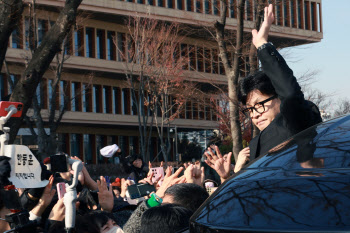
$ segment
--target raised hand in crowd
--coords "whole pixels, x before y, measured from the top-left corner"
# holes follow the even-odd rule
[[[121,181],[121,190],[120,197],[125,198],[127,189],[127,187],[133,184],[134,183],[130,180],[126,180],[125,178],[122,178]]]
[[[221,179],[221,182],[223,182],[230,176],[231,168],[231,162],[232,152],[231,152],[226,155],[222,156],[220,151],[218,147],[214,145],[214,149],[216,153],[216,155],[213,151],[212,148],[209,147],[205,154],[207,158],[205,161],[207,164],[217,172]]]
[[[247,147],[243,149],[242,149],[239,154],[238,157],[236,164],[234,168],[234,172],[236,173],[242,169],[242,168],[246,163],[246,162],[250,160],[250,149],[251,148]]]
[[[197,165],[189,164],[184,164],[186,169],[184,173],[185,179],[186,177],[186,183],[193,183],[203,187],[203,183],[205,179],[204,171],[204,167],[198,167]]]
[[[93,190],[93,191],[98,189],[98,185],[97,185],[96,181],[93,180],[87,170],[84,163],[82,161],[83,165],[82,173],[83,175],[84,181],[82,182],[81,183],[88,188],[88,189]],[[79,157],[75,156],[73,157],[72,158],[76,160],[80,160],[81,162],[81,159]]]
[[[138,183],[142,183],[147,184],[154,185],[153,181],[152,183],[153,172],[150,170],[147,175],[147,177],[141,180],[140,179]]]
[[[185,183],[186,179],[184,176],[178,177],[179,175],[184,169],[185,168],[181,167],[173,174],[172,173],[172,166],[168,166],[166,170],[166,173],[163,181],[161,186],[159,188],[156,193],[156,195],[162,198],[164,197],[164,194],[168,187],[169,187],[175,184],[181,183]]]
[[[57,202],[53,207],[50,213],[49,218],[50,220],[59,221],[63,221],[65,217],[65,208],[64,201],[63,203],[64,198],[62,198],[57,201]]]
[[[45,188],[41,196],[37,205],[30,211],[31,215],[30,219],[33,220],[37,218],[37,217],[41,217],[41,216],[45,210],[49,205],[51,202],[53,197],[54,197],[56,190],[51,188],[54,180],[53,176],[51,175],[49,179],[49,182]]]
[[[267,7],[265,7],[264,12],[264,20],[259,31],[255,30],[257,29],[252,30],[252,34],[253,38],[252,41],[256,48],[258,48],[262,45],[266,43],[267,43],[268,35],[272,24],[274,20],[273,7],[273,5],[271,4]]]
[[[100,180],[97,180],[98,190],[99,190],[98,193],[99,204],[100,204],[102,210],[108,212],[112,212],[113,207],[114,203],[114,198],[111,184],[110,183],[108,188],[107,186],[107,183],[105,178],[102,176],[100,176]]]

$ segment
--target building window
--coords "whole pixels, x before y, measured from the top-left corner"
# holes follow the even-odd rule
[[[126,34],[124,33],[119,33],[118,31],[117,36],[118,53],[118,61],[126,62],[124,61],[126,61],[125,57],[126,59]]]
[[[85,36],[85,41],[86,57],[94,58],[95,56],[95,43],[94,28],[87,28],[89,27],[85,28],[86,33]]]
[[[116,47],[114,43],[115,32],[111,31],[107,31],[107,59],[110,60],[116,60],[116,55],[115,57],[116,51]]]
[[[6,86],[4,86],[8,83],[7,82],[5,75],[1,74],[0,75],[0,100],[3,100],[6,94],[5,89],[6,91]]]
[[[194,0],[195,2],[196,8],[196,12],[201,13],[203,12],[203,0]]]
[[[204,66],[203,64],[204,60],[203,53],[203,49],[204,48],[201,47],[197,48],[197,63],[198,71],[200,72],[204,72]]]
[[[45,34],[48,30],[48,22],[47,20],[43,20],[39,19],[37,23],[38,23],[38,45],[40,45]]]
[[[210,0],[204,0],[205,2],[204,1],[205,9],[205,13],[207,14],[211,14],[212,12],[212,1]]]
[[[305,1],[304,4],[304,12],[305,28],[306,30],[310,30],[310,3],[309,1]]]
[[[111,102],[111,92],[110,94],[111,87],[105,86],[103,88],[103,113],[109,113],[113,112],[111,110],[112,105]]]
[[[214,15],[220,15],[220,0],[212,0],[213,4],[213,9],[214,11],[213,10]]]
[[[22,40],[23,42],[22,35],[22,24],[20,21],[19,23],[15,28],[12,33],[12,48],[16,48],[20,49],[23,48],[23,44]]]
[[[196,54],[194,50],[196,48],[192,45],[189,45],[189,50],[190,66],[190,70],[196,70]]]
[[[175,0],[167,0],[167,2],[168,5],[167,6],[168,8],[175,9],[175,3],[176,5]],[[163,0],[165,1],[166,1],[166,0]]]
[[[122,91],[122,113],[125,115],[130,115],[130,109],[131,111],[130,102],[130,90],[126,88],[123,88]]]
[[[218,55],[218,51],[217,49],[213,49],[212,51],[213,55],[212,64],[212,73],[217,74],[219,74],[219,66],[218,64],[219,60]]]
[[[282,8],[282,1],[278,2],[276,2],[276,24],[281,26],[283,21]]]
[[[291,10],[291,25],[293,28],[297,28],[297,24],[296,11],[296,0],[291,0],[290,6]]]
[[[186,110],[186,119],[192,119],[192,103],[193,102],[189,101],[186,103],[186,108],[185,106]]]
[[[90,85],[88,84],[83,84],[82,93],[83,108],[83,112],[91,112],[92,110],[92,99]]]
[[[76,82],[72,82],[71,85],[72,88],[71,89],[72,102],[71,105],[72,111],[82,111],[81,100],[80,93],[81,89],[80,91],[81,84]]]
[[[94,139],[90,136],[92,135],[86,134],[83,135],[84,145],[84,154],[85,156],[84,161],[89,164],[91,164],[93,161],[93,155],[92,151],[93,151],[92,145],[93,147],[92,139]]]
[[[230,0],[230,7],[229,5],[230,16],[231,18],[235,18],[237,17],[236,12],[236,0]]]
[[[106,59],[105,46],[106,48],[106,41],[105,30],[97,29],[97,35],[96,39],[97,45],[97,58],[100,59]]]
[[[317,31],[318,30],[317,19],[317,9],[316,4],[317,3],[313,2],[311,4],[311,27],[313,31]]]
[[[182,10],[184,10],[184,0],[177,0],[177,9]]]
[[[298,0],[297,2],[298,6],[297,4],[298,12],[298,28],[303,29],[304,27],[304,11],[302,1],[304,0]]]
[[[246,19],[252,21],[253,19],[253,6],[251,0],[247,0],[246,3]]]
[[[192,0],[186,0],[186,9],[187,11],[191,11],[192,9],[192,5],[191,7],[192,3]]]
[[[205,64],[205,72],[208,73],[212,73],[212,68],[211,63],[212,61],[211,50],[206,48],[204,50],[205,55],[204,56],[205,62],[204,66]]]
[[[98,113],[102,112],[102,108],[101,87],[100,85],[94,85],[93,88],[93,112]]]
[[[113,104],[113,113],[116,114],[121,114],[122,112],[122,107],[121,109],[122,104],[121,97],[121,92],[120,88],[116,87],[113,87],[113,98],[112,96]]]
[[[290,27],[290,10],[289,12],[290,8],[290,0],[285,0],[284,5],[284,24],[286,27]]]
[[[74,31],[74,55],[77,56],[84,56],[84,46],[83,48],[84,41],[83,32],[83,28],[81,28],[76,31]]]
[[[81,152],[80,149],[80,135],[78,134],[71,134],[70,141],[70,146],[71,150],[70,154],[71,156],[75,156],[80,157]]]
[[[29,18],[27,17],[25,17],[25,49],[28,50],[29,48],[29,41],[30,43],[29,32],[30,25]]]
[[[182,57],[185,62],[187,58],[188,60],[188,46],[185,44],[181,44],[181,57]],[[188,62],[186,62],[183,66],[182,68],[185,70],[188,70]]]

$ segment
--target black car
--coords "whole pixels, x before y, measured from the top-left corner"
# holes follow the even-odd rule
[[[219,187],[216,191],[195,213],[191,218],[190,231],[194,233],[225,232],[350,232],[350,115],[348,115],[319,124],[304,131],[271,150],[265,155],[253,161],[246,167]]]

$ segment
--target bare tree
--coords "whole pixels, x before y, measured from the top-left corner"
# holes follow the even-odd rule
[[[1,72],[4,61],[8,45],[9,38],[11,34],[18,24],[21,18],[24,6],[23,1],[21,0],[3,0],[1,1],[0,2],[0,70]]]
[[[346,98],[338,100],[336,105],[337,107],[334,111],[334,117],[339,116],[346,114],[349,114],[350,112],[350,100]]]
[[[238,156],[238,155],[242,148],[242,138],[240,122],[239,117],[239,109],[237,95],[237,89],[239,74],[239,64],[243,49],[243,31],[244,23],[243,19],[244,11],[245,0],[239,0],[237,6],[237,27],[235,49],[233,58],[233,62],[229,61],[228,50],[226,44],[225,37],[225,33],[226,17],[228,9],[227,2],[224,0],[220,0],[221,4],[220,19],[214,24],[216,35],[216,40],[219,46],[219,55],[223,64],[225,71],[228,83],[228,97],[230,101],[229,107],[230,119],[230,123],[233,145],[232,150],[236,161]]]
[[[179,33],[179,26],[174,23],[168,23],[149,18],[133,17],[129,19],[127,40],[123,46],[124,50],[119,48],[125,62],[126,70],[126,78],[132,93],[133,108],[137,113],[140,137],[141,151],[143,157],[147,162],[149,159],[149,146],[153,127],[156,128],[164,160],[167,161],[171,149],[170,132],[170,124],[179,114],[182,110],[187,97],[191,95],[192,86],[189,82],[185,82],[182,68],[188,61],[188,56],[181,56],[181,49],[180,44],[183,38]]]
[[[49,67],[56,54],[61,51],[61,46],[65,38],[71,29],[75,22],[77,13],[77,9],[82,0],[67,0],[55,23],[46,34],[38,47],[34,52],[31,59],[14,89],[11,95],[10,101],[23,102],[23,113],[21,118],[17,119],[12,119],[10,123],[11,130],[10,135],[10,142],[13,142],[22,123],[23,118],[32,104],[32,100],[35,94],[37,87],[46,71]]]

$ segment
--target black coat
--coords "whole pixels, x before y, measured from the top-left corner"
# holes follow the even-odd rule
[[[280,109],[280,113],[275,118],[259,135],[252,139],[249,145],[250,151],[250,156],[251,160],[267,153],[268,151],[297,133],[305,129],[322,121],[320,114],[316,106],[312,106],[309,101],[306,101],[299,85],[291,70],[288,66],[283,58],[272,44],[267,44],[264,48],[258,51],[258,56],[262,66],[263,71],[270,79],[281,102]]]

